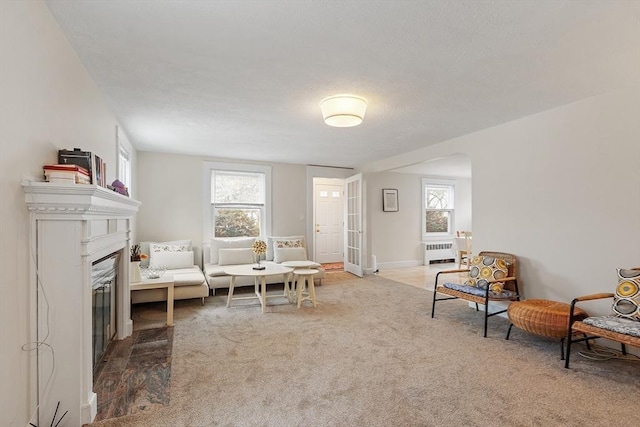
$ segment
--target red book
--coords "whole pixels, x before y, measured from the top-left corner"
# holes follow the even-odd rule
[[[45,170],[70,171],[74,172],[78,172],[89,177],[89,172],[86,168],[73,164],[56,164],[54,165],[47,165],[43,166],[44,171]]]

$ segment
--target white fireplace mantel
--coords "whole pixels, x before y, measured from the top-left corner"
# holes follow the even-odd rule
[[[45,212],[62,215],[76,214],[81,215],[118,216],[131,217],[137,212],[140,205],[139,201],[126,197],[108,189],[94,185],[70,184],[53,184],[45,182],[36,182],[25,180],[22,185],[26,194],[25,201],[30,211]]]
[[[140,206],[140,202],[95,185],[69,184],[56,184],[41,182],[23,181],[25,200],[30,216],[30,243],[31,265],[30,270],[31,334],[33,343],[40,343],[31,368],[32,399],[38,406],[39,426],[53,415],[58,401],[62,412],[69,411],[65,418],[66,425],[80,426],[93,420],[97,411],[97,400],[93,388],[91,273],[93,262],[115,252],[121,255],[118,271],[118,285],[116,291],[116,321],[117,339],[122,339],[132,334],[128,284],[131,223]]]

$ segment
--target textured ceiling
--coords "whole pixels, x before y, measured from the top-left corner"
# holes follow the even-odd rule
[[[403,153],[617,88],[639,79],[640,61],[639,1],[482,1],[442,1],[390,2],[376,1],[55,1],[46,3],[137,149],[240,159],[353,167]],[[351,128],[331,128],[323,124],[318,102],[324,97],[343,92],[355,93],[370,101],[364,124]]]

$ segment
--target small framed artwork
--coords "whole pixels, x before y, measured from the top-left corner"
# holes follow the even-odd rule
[[[399,208],[398,203],[398,189],[382,189],[383,205],[383,212],[398,212]]]

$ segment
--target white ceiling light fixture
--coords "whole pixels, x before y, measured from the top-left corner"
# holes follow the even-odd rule
[[[363,121],[367,106],[367,101],[363,98],[355,95],[345,94],[341,94],[328,97],[321,101],[320,106],[323,115],[324,121],[327,125],[335,127],[350,127],[359,125]]]

